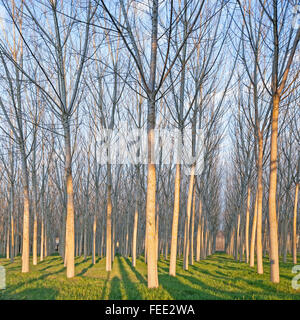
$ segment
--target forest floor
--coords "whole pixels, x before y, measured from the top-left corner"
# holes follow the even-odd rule
[[[182,269],[182,260],[177,263],[177,278],[168,275],[169,262],[161,258],[158,264],[160,288],[153,290],[148,290],[146,280],[147,268],[143,257],[138,258],[136,269],[131,266],[131,260],[123,257],[116,256],[112,271],[108,273],[105,270],[105,259],[98,258],[94,266],[90,256],[86,261],[81,257],[76,259],[76,278],[66,279],[65,270],[61,257],[57,255],[50,256],[36,266],[31,265],[31,273],[21,274],[21,258],[17,257],[13,264],[2,258],[0,264],[6,268],[6,276],[7,284],[5,290],[0,290],[0,299],[28,299],[33,300],[40,299],[44,300],[63,299],[75,300],[80,299],[148,299],[186,300],[203,299],[300,299],[300,289],[296,290],[292,288],[292,279],[295,275],[292,271],[293,264],[290,256],[287,263],[280,263],[281,280],[279,284],[272,284],[269,279],[269,263],[267,259],[264,260],[265,273],[261,275],[244,263],[237,262],[231,257],[222,253],[217,253],[200,262],[196,262],[192,267],[190,264],[188,272]]]

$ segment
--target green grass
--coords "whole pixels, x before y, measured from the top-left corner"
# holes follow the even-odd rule
[[[138,258],[136,270],[131,265],[131,260],[116,256],[113,266],[113,270],[107,274],[105,270],[105,259],[98,258],[96,264],[92,265],[90,256],[86,261],[81,257],[76,259],[76,278],[66,279],[65,270],[61,257],[55,255],[48,257],[36,266],[31,265],[31,273],[21,274],[21,260],[18,256],[13,264],[2,258],[0,264],[6,267],[7,275],[7,288],[0,291],[0,299],[82,299],[164,299],[171,300],[186,299],[190,300],[197,299],[300,299],[300,290],[292,289],[291,280],[296,275],[291,272],[293,266],[290,256],[287,264],[280,263],[281,279],[280,284],[274,284],[269,281],[269,264],[267,259],[264,260],[265,273],[261,275],[244,263],[237,262],[231,257],[225,254],[219,253],[189,267],[189,271],[184,271],[182,267],[182,261],[178,261],[176,278],[168,276],[168,270],[169,262],[163,259],[158,263],[160,288],[153,290],[148,290],[146,280],[147,269],[143,257]]]

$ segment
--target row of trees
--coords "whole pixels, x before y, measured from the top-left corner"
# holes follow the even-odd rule
[[[67,270],[67,278],[75,275],[75,255],[91,255],[95,264],[97,255],[106,257],[106,271],[111,270],[115,254],[130,255],[135,266],[137,256],[143,253],[148,267],[148,288],[158,287],[157,261],[161,253],[170,258],[170,275],[176,276],[176,259],[182,256],[184,269],[215,251],[216,236],[224,211],[224,228],[229,252],[242,257],[245,249],[247,261],[255,247],[249,247],[249,228],[253,219],[251,239],[256,235],[258,272],[262,273],[262,232],[264,215],[264,238],[270,247],[271,281],[279,282],[276,201],[282,196],[280,211],[285,236],[281,240],[286,249],[289,220],[285,218],[291,207],[290,195],[298,181],[297,166],[299,140],[298,113],[298,67],[293,61],[297,58],[300,32],[290,24],[293,11],[290,1],[272,1],[272,5],[257,1],[166,1],[103,1],[98,0],[66,2],[57,0],[33,1],[2,0],[2,36],[0,44],[1,75],[1,165],[0,251],[12,260],[17,254],[22,253],[22,272],[29,272],[29,258],[32,253],[34,266],[55,248],[55,240],[59,237],[59,250]],[[133,164],[111,164],[108,131],[121,133],[124,121],[130,130],[143,128],[146,132],[147,165],[138,162]],[[186,128],[191,128],[191,141],[187,147],[196,160],[186,166],[172,142],[168,156],[173,160],[171,164],[162,164],[166,147],[157,135],[159,130],[178,130],[182,136]],[[228,127],[227,120],[233,129],[231,164],[221,159],[224,152],[221,148]],[[294,209],[293,236],[297,233],[297,203],[295,199]],[[280,188],[277,188],[277,161],[280,166]],[[263,196],[269,194],[268,211],[263,205]],[[281,158],[277,159],[278,132]],[[270,161],[269,178],[265,177],[267,171],[266,161]],[[143,150],[137,146],[136,155],[142,157]],[[257,201],[255,211],[252,198],[255,191]],[[200,153],[202,164],[199,169],[197,157]],[[139,146],[141,136],[131,143]],[[262,188],[264,184],[269,187],[268,194]],[[225,166],[227,174],[226,191],[225,186]],[[232,111],[232,120],[226,116]],[[276,188],[280,190],[276,199]]]
[[[297,264],[297,207],[299,183],[299,52],[300,29],[293,18],[288,19],[289,2],[279,1],[264,2],[238,1],[242,24],[239,29],[242,46],[239,50],[238,91],[235,101],[236,110],[233,116],[232,129],[232,140],[234,147],[234,152],[232,156],[232,172],[228,178],[228,193],[226,199],[226,231],[228,251],[235,254],[236,259],[245,260],[254,266],[254,255],[256,243],[257,270],[259,274],[263,274],[263,253],[268,252],[271,266],[271,282],[279,282],[279,252],[283,254],[285,262],[288,248],[293,255],[293,261]],[[281,177],[278,184],[276,176]],[[251,237],[249,231],[251,225]]]

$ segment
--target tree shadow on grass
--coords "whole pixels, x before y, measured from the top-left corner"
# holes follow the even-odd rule
[[[102,257],[98,256],[95,261],[95,264],[99,262],[101,259],[101,258]]]
[[[79,261],[75,263],[75,266],[78,266],[79,265],[87,262],[88,261],[83,259],[82,261]],[[80,259],[79,257],[78,261]],[[76,258],[76,260],[77,260],[77,259]]]
[[[94,266],[94,265],[92,262],[90,265],[85,268],[82,269],[80,273],[77,274],[77,276],[83,276],[90,268]]]
[[[7,299],[22,299],[18,297],[19,293],[15,291],[17,290],[23,286],[27,286],[32,284],[38,281],[46,279],[48,277],[62,272],[65,268],[63,266],[63,268],[54,272],[44,274],[39,277],[33,278],[29,280],[21,282],[19,282],[14,285],[10,285],[2,292],[2,296],[0,293],[0,300],[2,299],[6,300]],[[48,289],[46,288],[38,288],[34,289],[27,289],[30,290],[37,290]],[[26,289],[21,292],[28,290]]]
[[[272,286],[265,284],[263,279],[250,280],[248,279],[239,277],[231,278],[229,283],[227,279],[223,278],[223,284],[225,288],[228,287],[232,289],[237,289],[235,290],[226,290],[210,286],[197,278],[186,275],[179,275],[182,277],[189,281],[189,282],[198,286],[206,291],[216,292],[217,294],[214,299],[244,299],[251,300],[254,298],[263,299],[269,295],[276,294],[276,292]],[[242,283],[243,281],[247,285],[247,289],[239,284],[238,282]],[[250,284],[251,290],[249,287]]]
[[[165,274],[161,275],[159,275],[159,282],[166,291],[171,295],[173,299],[178,300],[195,300],[199,299],[214,300],[218,298],[214,295],[207,293],[195,288],[190,287],[192,286],[187,285],[179,280],[178,277],[175,277]]]
[[[52,288],[46,288],[42,287],[44,288],[28,288],[16,293],[8,298],[8,299],[21,300],[55,300],[59,292],[56,290]]]
[[[110,291],[109,298],[111,300],[122,300],[121,286],[120,282],[121,282],[119,278],[115,276],[111,281],[110,285],[111,289]]]
[[[133,273],[134,273],[136,277],[141,283],[146,284],[147,284],[147,281],[146,280],[141,273],[138,272],[135,267],[133,267],[129,259],[128,258],[123,260],[125,260],[125,261],[128,265]]]
[[[127,297],[127,299],[134,300],[142,300],[142,297],[139,291],[137,286],[130,278],[128,273],[125,268],[124,264],[121,257],[120,259],[119,255],[117,258],[119,263],[119,267],[123,282]]]
[[[58,262],[60,263],[52,264],[41,269],[38,271],[44,271],[49,269],[54,268],[64,263],[63,262],[63,261]]]
[[[109,280],[110,280],[110,273],[112,272],[108,272],[107,275],[107,277],[104,283],[102,291],[101,300],[104,300],[105,298],[106,293],[107,289],[107,285]]]

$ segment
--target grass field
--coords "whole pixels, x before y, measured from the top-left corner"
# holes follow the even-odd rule
[[[281,279],[280,284],[272,284],[269,280],[269,264],[266,258],[264,262],[265,274],[260,276],[246,264],[237,262],[225,254],[219,253],[189,267],[188,271],[182,270],[182,261],[178,262],[176,278],[170,277],[168,273],[168,262],[163,259],[158,263],[160,288],[153,290],[148,290],[146,280],[147,269],[142,256],[138,259],[136,270],[131,265],[131,260],[116,256],[113,266],[113,270],[108,274],[105,270],[105,259],[98,258],[96,265],[92,265],[90,256],[86,261],[81,257],[76,259],[76,277],[70,279],[66,278],[62,259],[56,255],[50,256],[36,266],[31,265],[31,272],[23,275],[20,270],[21,262],[20,256],[16,258],[16,262],[12,264],[5,259],[0,259],[0,264],[6,268],[7,286],[5,290],[0,290],[0,299],[43,299],[128,299],[161,299],[174,300],[185,299],[189,300],[198,299],[300,299],[300,290],[292,289],[291,280],[296,275],[291,272],[293,266],[290,256],[287,264],[280,263]]]

